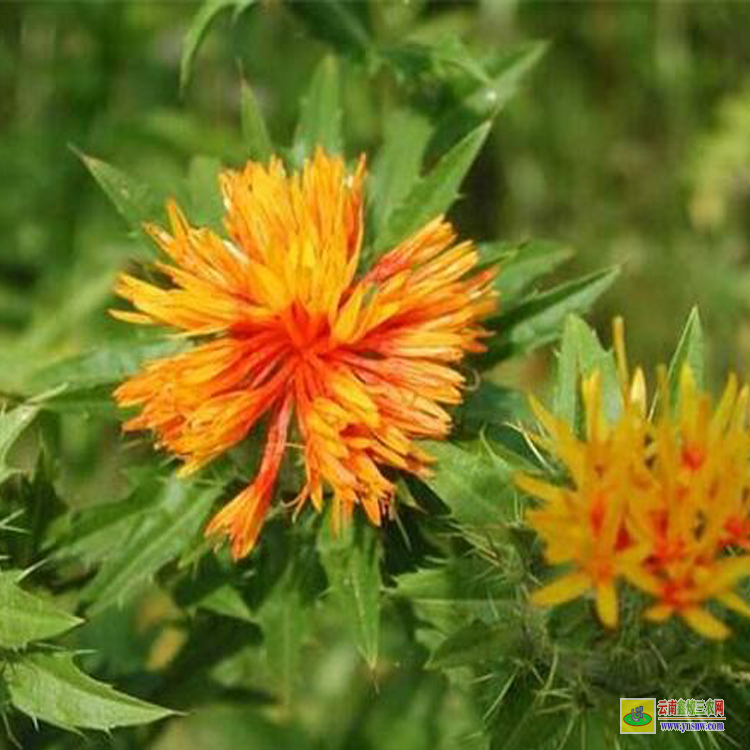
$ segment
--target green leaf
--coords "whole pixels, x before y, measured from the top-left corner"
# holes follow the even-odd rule
[[[546,48],[546,43],[532,42],[523,44],[504,52],[495,60],[484,66],[489,82],[475,87],[463,96],[458,105],[441,120],[430,146],[432,152],[440,152],[482,122],[496,117],[512,97],[517,93],[520,83],[541,58]]]
[[[4,675],[12,704],[19,710],[33,719],[43,721],[65,729],[88,729],[109,730],[116,727],[129,726],[153,722],[171,715],[171,711],[118,692],[110,686],[87,676],[76,667],[71,654],[36,652],[17,656],[10,661]]]
[[[487,326],[499,332],[490,342],[488,351],[480,359],[482,365],[487,366],[516,355],[527,352],[553,341],[559,337],[563,322],[568,314],[585,312],[601,294],[608,289],[620,271],[615,266],[560,285],[536,295],[489,321]]]
[[[381,250],[398,242],[420,228],[429,221],[446,212],[455,200],[462,182],[488,135],[491,124],[486,122],[473,131],[441,157],[429,174],[419,180],[399,207],[393,212],[385,230],[379,236],[376,249]]]
[[[0,578],[0,642],[0,648],[17,649],[25,648],[30,642],[51,638],[61,634],[79,625],[83,621],[69,614],[46,601],[23,590],[17,583],[23,577],[23,573],[18,571],[0,571]]]
[[[372,40],[368,19],[370,10],[368,1],[352,2],[348,0],[317,0],[313,2],[300,2],[296,0],[287,0],[287,5],[307,26],[312,33],[324,41],[333,45],[338,52],[349,55],[357,59],[363,59],[371,52]]]
[[[257,619],[253,614],[237,589],[229,584],[225,584],[211,591],[197,602],[197,607],[201,609],[246,622],[255,623]]]
[[[458,446],[448,442],[430,442],[425,445],[427,452],[435,458],[432,476],[423,480],[435,494],[448,506],[454,519],[461,525],[478,530],[486,536],[504,536],[507,524],[515,518],[516,512],[514,505],[515,491],[511,479],[512,470],[504,460],[493,453],[486,439]]]
[[[321,529],[319,550],[322,563],[328,577],[329,589],[346,621],[357,647],[370,668],[374,668],[377,663],[380,633],[380,605],[381,577],[380,566],[381,548],[376,530],[371,525],[360,519],[355,519],[341,530],[336,537],[327,523]]]
[[[209,227],[216,231],[221,231],[224,212],[224,208],[219,186],[218,176],[221,169],[221,162],[216,158],[204,156],[196,156],[191,160],[188,175],[188,184],[190,195],[192,221],[197,225]]]
[[[524,642],[523,624],[517,612],[506,608],[503,612],[503,619],[501,623],[488,624],[480,620],[476,620],[454,632],[436,649],[427,665],[434,669],[446,669],[507,659],[517,656]]]
[[[522,243],[509,250],[506,243],[494,243],[489,246],[480,246],[480,255],[484,264],[493,257],[492,248],[502,251],[505,256],[501,259],[499,272],[494,287],[500,292],[500,308],[514,304],[528,287],[544,275],[549,273],[571,257],[573,253],[572,249],[554,242],[534,240]]]
[[[270,138],[263,115],[251,87],[243,79],[241,91],[241,124],[243,140],[250,159],[262,162],[267,162],[273,153],[273,145]]]
[[[323,59],[314,72],[310,86],[303,103],[293,146],[293,156],[296,163],[301,164],[305,158],[311,157],[318,147],[322,147],[330,154],[340,153],[342,149],[341,119],[342,119],[340,83],[338,65],[335,58],[330,56]]]
[[[6,460],[11,447],[36,416],[39,410],[38,406],[22,405],[8,411],[0,413],[0,484],[18,471],[7,465]]]
[[[142,480],[136,490],[122,500],[97,504],[78,511],[71,511],[61,522],[51,535],[57,540],[55,557],[59,559],[79,558],[89,565],[103,560],[112,553],[112,539],[124,540],[129,538],[136,526],[140,524],[154,506],[154,498],[160,489],[158,477],[152,476]]]
[[[267,661],[274,678],[274,684],[280,688],[282,700],[286,705],[290,704],[294,685],[299,681],[300,675],[302,641],[306,631],[306,620],[309,616],[304,607],[299,587],[294,576],[290,575],[278,586],[263,604],[258,613],[257,621],[261,624]]]
[[[37,371],[32,378],[32,387],[39,391],[64,386],[63,394],[71,397],[79,391],[86,392],[98,386],[113,385],[138,372],[147,361],[175,354],[186,349],[185,342],[173,341],[134,341],[103,346],[76,356],[60,360]],[[42,402],[45,406],[56,398],[58,394]]]
[[[517,581],[510,577],[495,564],[477,556],[450,559],[439,567],[423,569],[400,575],[397,580],[396,595],[410,602],[421,619],[446,635],[454,632],[465,625],[467,621],[479,620],[491,626],[498,618],[498,612],[507,608],[509,600],[513,607],[517,589]]]
[[[234,20],[253,4],[256,0],[204,0],[195,15],[185,35],[180,65],[180,89],[183,93],[191,77],[193,62],[209,28],[224,11],[234,9]]]
[[[427,118],[411,110],[399,109],[390,114],[385,122],[384,143],[374,162],[369,182],[368,192],[372,206],[372,221],[374,225],[375,244],[378,244],[378,235],[387,224],[394,208],[402,202],[418,180],[422,161],[432,128]]]
[[[561,348],[558,357],[558,363],[553,412],[575,428],[582,424],[582,416],[580,406],[580,389],[581,379],[587,377],[598,369],[602,375],[603,408],[608,419],[615,420],[622,411],[622,400],[615,361],[612,353],[602,347],[596,334],[583,319],[575,315],[569,315],[566,319],[563,332]]]
[[[690,313],[669,366],[668,374],[669,390],[672,403],[676,403],[678,393],[680,376],[684,365],[688,365],[691,370],[696,382],[699,387],[703,385],[705,366],[703,332],[698,310],[695,306]]]
[[[165,565],[180,556],[194,541],[221,490],[221,487],[203,485],[197,481],[182,480],[174,477],[168,480],[161,492],[154,500],[152,507],[128,537],[119,541],[113,548],[95,577],[83,590],[81,598],[91,603],[90,610],[92,614],[103,610],[115,603],[122,603],[134,594]]]
[[[79,157],[134,233],[142,235],[144,223],[158,218],[161,211],[161,202],[150,186],[128,175],[119,169],[101,160],[77,151]]]

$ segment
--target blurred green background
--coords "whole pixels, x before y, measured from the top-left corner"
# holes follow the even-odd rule
[[[379,41],[411,39],[434,42],[457,35],[479,59],[523,41],[547,40],[547,54],[497,120],[491,136],[464,185],[464,195],[453,214],[462,234],[479,239],[551,238],[577,250],[559,279],[618,263],[624,268],[618,282],[597,306],[592,321],[607,337],[610,317],[625,314],[632,358],[651,368],[668,356],[690,307],[697,303],[703,315],[714,383],[731,367],[747,374],[750,357],[748,234],[750,227],[750,3],[623,2],[569,3],[479,1],[475,2],[375,2],[368,7],[369,21]],[[293,3],[263,2],[236,17],[222,14],[205,38],[184,93],[178,84],[183,39],[198,6],[179,2],[0,3],[0,391],[12,394],[44,363],[132,333],[106,316],[114,275],[140,250],[71,147],[103,158],[156,185],[165,196],[181,184],[196,153],[236,165],[244,158],[239,139],[240,79],[246,78],[258,98],[276,142],[289,143],[312,68],[331,47],[310,33],[304,12]],[[469,746],[476,715],[446,691],[441,677],[418,669],[419,658],[398,628],[384,634],[385,652],[402,656],[371,675],[333,627],[329,641],[312,644],[314,659],[300,684],[294,707],[274,708],[277,723],[252,710],[225,706],[205,708],[156,739],[160,748],[236,748],[264,736],[269,747],[416,748]],[[90,666],[108,679],[160,666],[179,646],[179,634],[152,625],[168,619],[172,603],[155,597],[144,605],[93,621],[84,642],[99,651]],[[116,421],[70,415],[55,426],[65,466],[59,487],[73,505],[111,493],[121,450]],[[344,67],[345,128],[349,154],[377,151],[386,117],[403,87],[422,85],[352,63]],[[548,352],[515,364],[506,376],[543,386],[552,360]],[[226,680],[257,667],[235,660],[223,666]],[[188,206],[199,198],[182,194]]]
[[[750,166],[749,6],[745,3],[562,3],[481,1],[472,3],[380,2],[371,5],[372,24],[381,39],[410,37],[433,40],[455,33],[480,56],[522,40],[545,39],[551,45],[530,81],[497,120],[493,135],[464,187],[465,199],[454,213],[464,233],[477,239],[547,237],[570,244],[577,252],[576,267],[589,270],[620,262],[625,270],[616,287],[597,308],[595,323],[606,328],[613,312],[626,314],[632,352],[649,364],[665,357],[691,305],[700,304],[717,372],[747,366],[750,340],[746,317]],[[0,342],[30,336],[42,355],[77,348],[118,332],[100,313],[107,299],[107,274],[132,253],[122,225],[69,146],[103,158],[170,190],[195,153],[214,155],[231,164],[243,158],[238,142],[240,72],[253,85],[277,141],[289,142],[311,67],[327,49],[286,5],[267,1],[231,22],[230,13],[218,19],[195,60],[193,78],[181,98],[178,83],[182,39],[197,6],[184,2],[3,3],[0,18],[0,236]],[[346,130],[350,152],[377,150],[391,83],[352,66],[346,69]]]

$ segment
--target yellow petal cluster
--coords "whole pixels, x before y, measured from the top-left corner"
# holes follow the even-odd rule
[[[606,419],[600,370],[582,380],[582,398],[586,422],[581,436],[571,426],[532,399],[532,407],[544,431],[530,438],[565,468],[566,480],[558,484],[526,474],[515,478],[519,487],[541,502],[525,516],[544,542],[547,562],[568,568],[562,576],[532,594],[534,603],[551,606],[593,592],[599,617],[606,626],[614,627],[618,620],[618,588],[630,584],[648,595],[650,602],[644,613],[648,620],[662,621],[676,615],[706,638],[725,638],[731,631],[708,606],[711,601],[750,617],[750,607],[736,591],[739,582],[750,575],[750,471],[750,433],[747,422],[748,386],[740,388],[736,378],[731,376],[717,405],[697,385],[691,369],[685,364],[680,372],[675,404],[671,404],[666,369],[659,368],[657,402],[648,410],[644,376],[640,368],[629,378],[621,319],[614,326],[622,407],[616,419]]]

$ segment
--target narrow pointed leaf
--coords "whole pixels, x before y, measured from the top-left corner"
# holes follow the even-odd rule
[[[518,657],[524,642],[523,624],[518,612],[506,608],[502,614],[502,623],[488,624],[482,621],[474,621],[455,632],[438,647],[429,659],[428,666],[434,669],[448,669],[463,666],[487,663],[495,663],[500,660]]]
[[[306,628],[306,615],[298,587],[293,580],[287,579],[281,586],[277,587],[259,611],[257,619],[263,631],[266,657],[271,672],[275,677],[274,681],[280,690],[283,702],[288,705],[291,701],[292,693],[295,685],[299,680],[302,643]]]
[[[484,366],[534,349],[557,339],[566,316],[571,313],[581,313],[589,309],[596,299],[613,283],[618,273],[618,268],[610,268],[560,285],[532,297],[489,321],[487,325],[499,334],[490,340],[488,352],[480,358]]]
[[[235,19],[255,2],[255,0],[205,0],[198,9],[185,35],[180,65],[180,88],[183,92],[191,77],[193,61],[210,27],[224,11],[233,9]]]
[[[680,375],[684,365],[688,365],[692,372],[696,382],[701,387],[703,383],[705,367],[704,356],[704,345],[702,327],[698,310],[695,306],[690,313],[669,366],[668,375],[670,396],[674,404],[678,393]]]
[[[426,444],[426,450],[436,459],[432,475],[424,480],[430,488],[449,508],[452,515],[458,523],[491,536],[503,535],[506,523],[513,519],[515,491],[511,479],[512,471],[507,463],[491,451],[486,441],[479,440],[460,446],[445,442],[434,442]]]
[[[366,1],[354,2],[350,0],[315,0],[315,2],[300,2],[296,0],[287,0],[287,4],[294,13],[301,18],[311,32],[324,41],[332,45],[337,52],[362,60],[370,53],[373,41],[368,21],[370,10]]]
[[[37,652],[16,656],[5,670],[4,675],[12,704],[19,710],[36,721],[42,721],[67,729],[85,729],[108,730],[119,727],[149,723],[169,716],[174,712],[118,692],[110,686],[87,676],[76,667],[71,654]]]
[[[503,53],[494,61],[484,66],[488,81],[475,87],[463,97],[455,108],[442,118],[438,125],[430,146],[431,152],[439,152],[481,123],[494,118],[499,114],[510,99],[516,94],[523,79],[534,67],[543,55],[546,48],[544,43],[532,42],[520,45]]]
[[[135,233],[141,233],[144,222],[153,220],[159,217],[161,209],[160,201],[152,188],[145,183],[134,178],[117,168],[100,159],[77,152],[83,162],[130,228]]]
[[[55,637],[75,627],[83,621],[71,615],[45,600],[27,592],[18,585],[18,581],[22,574],[18,571],[1,571],[0,576],[0,638],[0,647],[10,649],[25,648],[31,642]]]
[[[552,271],[571,257],[573,253],[571,248],[552,242],[536,240],[522,243],[510,250],[510,254],[500,259],[500,268],[495,285],[500,294],[500,306],[504,308],[516,302],[524,291],[528,289],[533,283]],[[491,255],[491,247],[485,246],[479,249],[484,263]],[[498,242],[501,252],[507,252],[507,245]]]
[[[244,144],[250,159],[263,162],[267,162],[273,152],[273,147],[260,106],[250,86],[243,80],[241,91],[241,125]]]
[[[309,89],[303,104],[293,146],[293,157],[299,165],[308,157],[313,155],[317,147],[323,147],[330,155],[341,152],[342,144],[341,122],[342,118],[339,68],[335,58],[330,56],[323,59],[315,70]]]
[[[421,166],[427,143],[432,132],[432,128],[428,120],[422,115],[410,110],[397,110],[389,116],[385,126],[384,143],[374,162],[369,182],[368,194],[372,205],[376,242],[379,231],[386,226],[394,208],[402,202],[418,180]]]
[[[37,371],[32,378],[32,386],[39,391],[65,386],[65,391],[69,393],[102,385],[115,384],[138,371],[146,361],[178,353],[186,348],[185,342],[171,341],[130,341],[130,342],[107,345],[75,356],[59,360]]]
[[[580,409],[580,391],[581,379],[590,375],[597,370],[602,374],[603,403],[604,411],[609,419],[613,420],[621,413],[622,401],[615,361],[611,352],[604,349],[595,333],[582,318],[571,314],[566,319],[563,332],[561,348],[558,357],[558,364],[553,411],[573,426],[582,424],[582,415]]]
[[[394,210],[386,228],[378,239],[377,248],[383,249],[402,240],[432,219],[446,212],[458,195],[460,186],[486,139],[491,127],[491,123],[484,123],[473,131],[442,156],[430,173],[418,181],[398,209]]]
[[[8,411],[0,413],[0,483],[16,473],[16,470],[7,465],[6,460],[11,447],[33,420],[40,409],[36,406],[22,405]]]
[[[367,664],[373,669],[378,659],[380,631],[380,602],[381,584],[380,557],[381,549],[375,529],[363,522],[350,523],[336,538],[327,524],[321,531],[320,555],[322,563],[328,577],[330,592],[337,602],[347,622],[354,641]]]
[[[202,486],[197,482],[172,478],[167,482],[159,496],[154,500],[153,507],[127,538],[115,545],[96,576],[82,592],[84,600],[92,603],[90,609],[92,614],[103,610],[112,604],[124,602],[135,593],[165,565],[179,557],[194,541],[221,490],[215,486]]]

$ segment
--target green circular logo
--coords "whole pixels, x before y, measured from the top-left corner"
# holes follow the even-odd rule
[[[623,717],[623,721],[627,724],[631,726],[646,726],[651,723],[652,717],[645,713],[642,713],[638,719],[634,720],[630,712]]]

